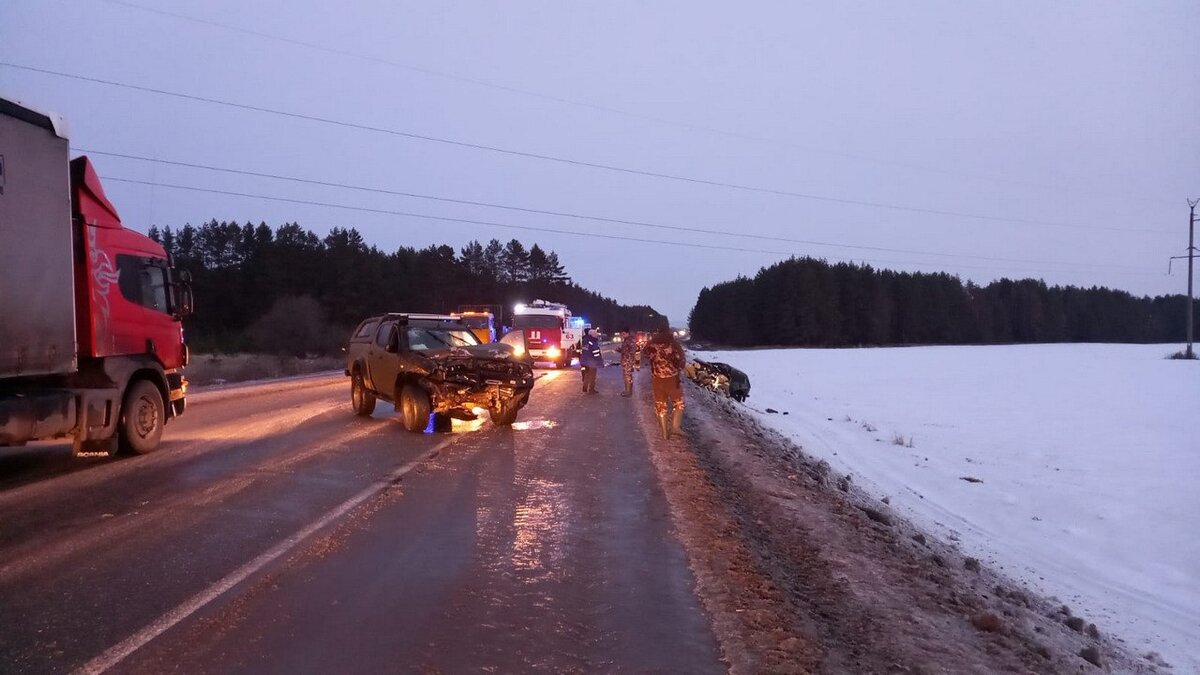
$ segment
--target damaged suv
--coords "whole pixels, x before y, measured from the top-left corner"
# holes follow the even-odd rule
[[[354,413],[368,417],[374,410],[377,398],[392,402],[409,432],[423,432],[432,421],[435,430],[448,430],[452,419],[475,420],[477,409],[486,408],[494,425],[509,426],[515,422],[519,410],[527,403],[534,381],[532,368],[515,355],[512,347],[505,344],[481,344],[473,332],[456,316],[397,313],[368,318],[358,326],[350,338],[346,373],[351,379],[351,399]]]

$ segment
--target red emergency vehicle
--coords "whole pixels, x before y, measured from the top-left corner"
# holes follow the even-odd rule
[[[513,330],[523,330],[525,338],[525,349],[534,362],[552,362],[559,368],[570,366],[578,355],[583,335],[583,321],[581,317],[573,317],[567,305],[541,300],[537,300],[528,304],[519,304],[514,308]]]
[[[152,451],[158,444],[167,420],[184,412],[186,385],[181,369],[189,361],[181,321],[191,310],[191,292],[187,277],[178,273],[162,246],[123,225],[86,156],[69,161],[69,146],[62,120],[0,98],[0,445],[21,445],[33,440],[73,436],[76,454]]]

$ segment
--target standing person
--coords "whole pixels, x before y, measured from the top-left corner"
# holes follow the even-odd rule
[[[632,337],[628,327],[624,327],[619,331],[622,339],[618,352],[623,373],[625,391],[621,394],[624,398],[632,396],[633,386],[633,374],[635,369],[640,371],[641,365],[641,351],[636,341]]]
[[[679,374],[686,364],[686,358],[682,347],[676,340],[669,328],[663,327],[658,330],[644,347],[644,353],[650,362],[655,410],[664,439],[669,439],[672,434],[681,434],[684,400]],[[674,409],[668,421],[670,403],[674,403]]]
[[[583,392],[595,394],[598,369],[604,366],[604,362],[598,336],[595,328],[588,328],[582,340],[582,346],[580,359],[583,382]]]

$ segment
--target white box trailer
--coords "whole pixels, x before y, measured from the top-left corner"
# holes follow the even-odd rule
[[[76,371],[77,365],[73,240],[68,143],[60,121],[0,99],[0,378],[60,374]]]

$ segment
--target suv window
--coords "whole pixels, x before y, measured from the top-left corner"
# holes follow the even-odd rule
[[[166,272],[164,267],[151,264],[144,259],[135,256],[118,254],[116,258],[118,273],[118,284],[123,297],[136,304],[164,313],[169,313]]]
[[[387,347],[390,331],[394,324],[387,322],[382,322],[376,335],[376,344],[381,347]]]
[[[407,331],[409,348],[417,351],[445,349],[452,347],[473,346],[481,343],[470,330],[448,327],[409,327]]]
[[[370,338],[372,332],[376,325],[376,322],[372,320],[367,320],[362,323],[356,331],[354,335],[355,338]]]

